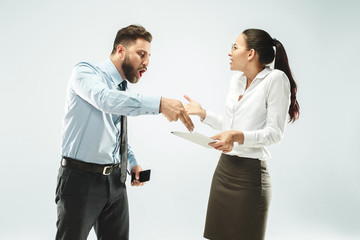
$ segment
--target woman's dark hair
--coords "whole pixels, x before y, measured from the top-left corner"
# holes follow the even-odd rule
[[[151,43],[152,39],[152,35],[143,27],[139,25],[130,25],[126,27],[119,30],[114,41],[112,53],[110,54],[114,54],[116,51],[117,46],[120,44],[126,47],[137,40],[138,38],[143,39]]]
[[[275,59],[274,68],[283,71],[287,76],[290,82],[291,100],[290,106],[288,112],[290,116],[290,122],[293,122],[299,118],[299,111],[300,107],[296,99],[297,89],[297,85],[291,73],[286,52],[281,42],[274,38],[274,40],[266,31],[259,29],[248,29],[243,32],[248,49],[254,49],[259,57],[260,64],[265,65],[269,64]],[[276,55],[274,49],[274,45],[276,50]]]

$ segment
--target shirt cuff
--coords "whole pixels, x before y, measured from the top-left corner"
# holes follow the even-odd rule
[[[244,141],[243,145],[245,146],[249,146],[253,145],[256,141],[256,133],[252,131],[243,131],[244,137]]]
[[[136,160],[134,155],[130,155],[129,157],[128,155],[129,170],[130,173],[132,169],[132,168],[137,165],[139,165],[137,161],[138,160]]]
[[[145,115],[152,115],[159,114],[159,110],[160,106],[161,97],[143,96],[142,103],[142,113]]]
[[[204,119],[200,121],[202,122],[209,125],[216,125],[217,121],[217,115],[214,113],[207,110],[206,111],[206,115]]]

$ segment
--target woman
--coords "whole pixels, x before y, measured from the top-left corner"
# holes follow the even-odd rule
[[[241,71],[233,76],[230,82],[230,87],[226,102],[224,117],[203,109],[201,105],[187,96],[184,97],[190,102],[184,106],[189,115],[198,115],[203,122],[218,130],[224,131],[211,138],[219,141],[209,145],[223,152],[219,161],[213,177],[210,193],[205,228],[204,237],[213,240],[264,240],[269,205],[271,196],[271,184],[265,160],[270,159],[270,154],[265,146],[277,143],[282,139],[287,121],[293,122],[299,118],[299,105],[296,99],[297,86],[292,76],[284,47],[278,40],[271,38],[267,32],[259,29],[247,29],[237,38],[229,54],[231,62],[230,69],[234,71]],[[274,71],[266,66],[275,59]],[[274,46],[277,52],[275,57]]]

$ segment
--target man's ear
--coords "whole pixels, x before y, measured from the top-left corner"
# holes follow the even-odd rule
[[[256,55],[256,51],[254,49],[250,49],[248,55],[248,60],[250,61],[254,59]]]
[[[123,45],[119,44],[116,49],[116,53],[118,54],[121,59],[124,58],[125,58],[126,50],[126,49]]]

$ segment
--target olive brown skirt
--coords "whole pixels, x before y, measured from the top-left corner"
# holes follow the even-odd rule
[[[266,225],[268,212],[271,196],[271,186],[270,179],[265,161],[261,161],[257,159],[245,158],[223,154],[222,153],[213,177],[209,199],[205,226],[204,237],[213,240],[263,240],[265,236]]]

